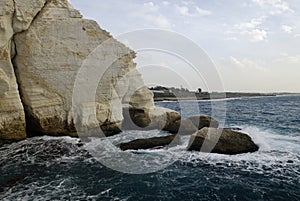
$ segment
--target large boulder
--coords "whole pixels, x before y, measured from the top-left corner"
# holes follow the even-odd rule
[[[146,130],[157,129],[167,131],[171,133],[177,133],[179,129],[181,116],[179,113],[173,110],[165,108],[159,107],[152,107],[148,109],[142,109],[130,107],[128,107],[123,109],[124,120],[122,129],[127,130]]]
[[[10,59],[14,56],[14,48],[12,40],[14,32],[12,25],[15,10],[14,9],[14,0],[1,0],[0,3],[0,143],[9,142],[26,138],[26,130],[24,109],[20,97],[16,77],[14,71],[14,67]]]
[[[234,131],[228,129],[224,129],[210,128],[205,127],[191,136],[188,147],[188,151],[198,151],[232,155],[233,154],[238,154],[257,151],[259,148],[252,140],[249,136],[243,133]]]
[[[195,116],[189,117],[187,120],[192,122],[196,128],[197,127],[199,130],[205,127],[207,127],[218,128],[219,124],[219,122],[212,117],[204,115],[197,115]]]
[[[168,136],[154,137],[150,138],[140,139],[134,140],[126,143],[122,143],[117,146],[119,146],[121,150],[125,151],[126,150],[135,150],[144,149],[159,148],[163,147],[168,146],[178,145],[180,142],[180,137],[177,135],[170,135]]]

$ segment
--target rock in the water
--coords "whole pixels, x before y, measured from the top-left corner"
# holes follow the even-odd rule
[[[134,150],[145,149],[158,148],[167,146],[171,146],[178,145],[180,141],[180,139],[178,135],[171,135],[167,136],[157,137],[150,138],[133,140],[133,141],[125,143],[121,143],[119,146],[121,150],[125,151],[126,150]]]
[[[205,127],[207,127],[218,128],[219,124],[219,122],[213,118],[209,116],[201,115],[197,115],[199,116],[193,116],[188,118],[187,120],[191,121],[199,130]]]
[[[157,107],[152,107],[149,112],[151,121],[151,123],[154,127],[161,128],[163,129],[161,130],[167,131],[174,134],[175,133],[177,133],[180,126],[180,123],[178,122],[181,118],[181,114],[173,110],[167,108]]]
[[[12,44],[13,44],[12,40],[14,32],[13,31],[12,22],[14,14],[14,0],[1,0],[0,3],[0,138],[1,143],[9,142],[26,138],[25,120],[25,116],[24,111],[19,94],[18,89],[16,78],[14,72],[14,68],[11,61]]]
[[[230,130],[226,129],[208,128],[204,128],[192,135],[188,147],[188,151],[198,151],[232,155],[233,154],[238,154],[257,151],[259,148],[252,140],[249,136],[243,133]]]
[[[152,107],[149,109],[141,109],[129,107],[130,108],[124,108],[123,111],[124,119],[123,126],[122,128],[126,130],[141,130],[146,129],[144,130],[157,129],[167,131],[171,133],[177,133],[179,129],[181,116],[178,112],[166,108],[156,107]]]
[[[145,128],[150,125],[151,121],[150,117],[149,116],[149,111],[146,109],[142,109],[130,107],[127,107],[123,108],[123,113],[124,119],[122,127],[123,130],[141,130]]]
[[[190,135],[196,132],[197,130],[198,132],[198,128],[188,119],[186,120],[181,120],[179,121],[180,125],[180,130],[179,128],[178,134],[183,135]]]

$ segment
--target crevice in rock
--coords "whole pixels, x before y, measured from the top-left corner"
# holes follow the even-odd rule
[[[15,48],[15,54],[13,58],[11,58],[12,63],[14,72],[15,75],[18,88],[19,96],[21,100],[21,104],[22,103],[25,115],[26,130],[27,136],[27,137],[31,137],[33,136],[32,132],[36,131],[41,130],[41,128],[38,123],[37,121],[36,123],[34,116],[33,116],[30,108],[26,102],[24,94],[22,87],[23,86],[20,77],[19,71],[16,64],[15,63],[15,59],[17,55],[17,52],[16,45],[12,46]],[[14,40],[12,40],[12,43],[14,43]],[[36,133],[35,134],[36,136]]]
[[[10,52],[14,52],[14,53],[11,58],[11,61],[13,68],[17,84],[20,99],[24,109],[25,117],[26,129],[27,137],[31,137],[36,136],[43,135],[42,129],[36,117],[34,117],[32,110],[28,104],[27,104],[24,92],[22,86],[22,82],[20,78],[20,73],[17,65],[15,61],[15,60],[18,55],[16,42],[15,44],[15,36],[24,32],[28,30],[29,29],[26,30],[22,30],[24,31],[14,33],[14,34],[11,40],[11,48],[13,48],[14,49]],[[30,24],[29,28],[31,26],[41,13],[47,4],[51,0],[47,0],[43,6],[40,10],[33,18]],[[14,12],[12,20],[12,28],[13,26],[13,20],[16,14],[16,4],[15,0],[13,1],[14,5]]]

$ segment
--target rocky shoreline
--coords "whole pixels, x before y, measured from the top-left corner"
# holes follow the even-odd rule
[[[179,138],[181,134],[194,136],[198,145],[193,144],[187,149],[196,150],[195,146],[202,146],[199,133],[206,127],[218,128],[218,122],[211,117],[203,116],[198,116],[183,120],[178,112],[168,109],[154,106],[153,93],[145,86],[133,60],[136,56],[135,52],[116,40],[106,31],[100,28],[96,21],[83,19],[81,14],[71,6],[68,0],[0,0],[0,140],[0,144],[13,142],[40,135],[79,137],[81,132],[86,137],[98,135],[97,129],[100,128],[105,136],[115,135],[125,130],[157,129],[167,131],[178,136],[172,135],[166,138],[142,139],[136,142],[130,142],[137,148],[153,148],[158,146],[162,147]],[[234,141],[225,130],[223,138],[233,143],[245,143],[242,141]],[[119,145],[123,149],[130,149],[130,145]],[[254,144],[249,137],[247,143]],[[235,136],[242,136],[238,133],[234,133]],[[256,149],[248,149],[253,152]]]

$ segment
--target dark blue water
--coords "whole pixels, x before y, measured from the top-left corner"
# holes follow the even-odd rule
[[[91,147],[95,147],[95,142],[80,147],[77,139],[44,137],[31,139],[10,145],[0,147],[0,165],[1,169],[0,184],[0,200],[300,200],[300,96],[282,96],[280,97],[271,97],[236,99],[224,101],[212,101],[159,102],[157,105],[181,111],[185,117],[201,112],[207,114],[223,117],[223,112],[226,111],[225,126],[230,127],[239,127],[249,134],[260,147],[259,152],[230,156],[212,154],[208,155],[200,153],[184,151],[184,145],[168,150],[160,150],[148,153],[159,155],[158,164],[168,159],[170,155],[176,158],[176,162],[165,168],[153,173],[143,174],[129,174],[116,171],[106,167],[88,153]],[[131,133],[125,133],[109,138],[114,143],[136,136],[154,135],[157,131],[140,132],[136,131]],[[140,167],[130,166],[133,170]],[[141,152],[141,161],[145,153]],[[153,164],[145,162],[146,166]]]

